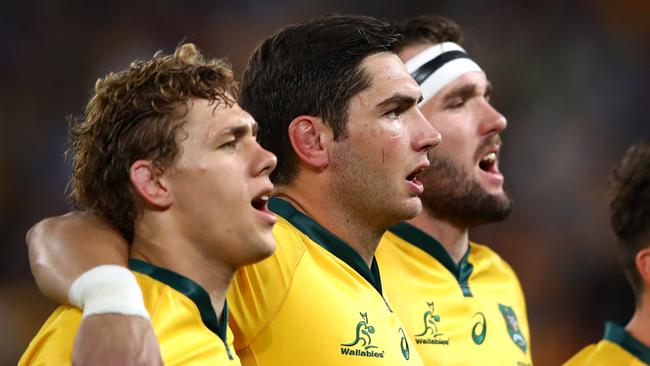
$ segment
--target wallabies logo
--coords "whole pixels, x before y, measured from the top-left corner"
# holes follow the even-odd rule
[[[441,344],[448,345],[449,343],[448,339],[443,338],[444,334],[439,331],[438,323],[442,322],[439,314],[435,314],[434,301],[431,302],[426,302],[428,309],[423,315],[423,324],[424,330],[419,334],[415,335],[415,339],[417,344]]]
[[[353,342],[341,344],[341,354],[345,355],[356,356],[380,358],[384,358],[384,350],[379,350],[378,346],[372,344],[372,336],[375,332],[375,328],[371,325],[369,325],[368,317],[367,313],[359,313],[362,320],[357,323],[356,330],[356,336]]]

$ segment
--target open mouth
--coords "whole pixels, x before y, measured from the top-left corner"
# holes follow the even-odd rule
[[[251,206],[257,210],[263,211],[267,211],[267,206],[269,197],[269,193],[264,193],[255,197],[251,202]]]
[[[497,162],[497,156],[496,152],[491,152],[483,156],[479,162],[479,168],[484,171],[486,172],[493,173],[498,173]]]
[[[423,193],[424,189],[423,183],[417,177],[422,173],[430,166],[428,162],[421,164],[409,174],[405,177],[405,181],[406,181],[409,187],[410,192],[414,195],[419,195]]]
[[[417,176],[426,170],[423,168],[418,168],[406,177],[406,180],[414,183],[417,182],[419,182],[417,178],[419,177]]]

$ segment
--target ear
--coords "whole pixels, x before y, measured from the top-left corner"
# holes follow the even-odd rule
[[[333,137],[331,129],[319,118],[311,116],[298,116],[290,124],[288,130],[290,140],[293,148],[301,161],[313,168],[319,170],[325,169],[329,163],[329,158],[327,148],[329,143]]]
[[[169,208],[172,203],[172,198],[170,192],[162,183],[159,178],[160,172],[150,160],[138,160],[131,165],[130,170],[130,179],[140,197],[149,205],[162,210]]]
[[[635,261],[636,266],[641,278],[646,284],[650,284],[650,247],[645,247],[638,252],[636,256]]]

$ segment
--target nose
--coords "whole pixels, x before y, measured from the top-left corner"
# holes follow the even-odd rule
[[[503,131],[507,126],[507,121],[505,117],[490,104],[486,101],[484,101],[483,109],[483,113],[481,119],[480,130],[481,134],[499,133]]]
[[[425,153],[439,145],[441,143],[442,137],[438,130],[426,119],[419,109],[416,109],[416,113],[414,135],[412,146],[415,151],[421,152]]]
[[[256,152],[254,162],[252,165],[252,175],[255,176],[269,175],[275,168],[277,164],[277,157],[272,153],[264,148],[256,142]]]

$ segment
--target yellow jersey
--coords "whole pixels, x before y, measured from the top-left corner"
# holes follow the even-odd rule
[[[226,304],[220,318],[217,318],[208,293],[195,282],[176,273],[136,259],[131,259],[128,264],[135,276],[142,291],[146,307],[151,317],[153,328],[160,345],[161,355],[165,365],[240,365],[238,357],[232,350],[232,334],[227,326],[228,308]],[[48,319],[32,341],[19,361],[19,365],[71,365],[74,339],[83,314],[79,309],[69,306],[60,306]]]
[[[426,365],[476,365],[523,366],[532,364],[526,307],[522,290],[516,274],[504,260],[486,246],[470,243],[468,251],[457,265],[442,245],[432,237],[408,223],[400,223],[390,228],[380,242],[377,252],[377,259],[382,269],[385,290],[398,315],[403,322],[410,337]]]
[[[243,365],[303,365],[307,366],[332,365],[422,365],[422,361],[407,337],[404,327],[383,295],[379,269],[375,260],[370,268],[350,246],[284,200],[274,198],[269,201],[269,208],[280,216],[273,230],[277,245],[276,251],[271,257],[252,265],[239,268],[228,296],[231,307],[231,328],[235,336],[234,345]]]
[[[613,323],[606,323],[604,338],[600,342],[587,346],[565,363],[564,366],[635,366],[650,365],[650,347],[643,344],[629,333],[622,327]]]

